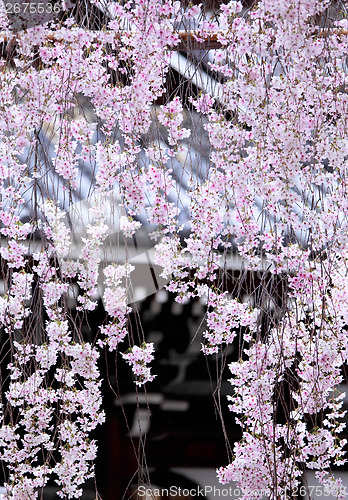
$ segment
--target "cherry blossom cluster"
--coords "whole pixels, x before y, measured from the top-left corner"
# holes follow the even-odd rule
[[[168,70],[168,47],[177,43],[179,39],[173,28],[175,20],[180,20],[179,2],[139,1],[116,6],[108,26],[97,34],[76,26],[74,19],[67,19],[62,25],[39,26],[22,33],[19,38],[14,64],[16,69],[3,72],[0,95],[1,119],[1,233],[7,240],[1,247],[1,256],[8,269],[7,286],[0,307],[0,320],[10,338],[12,360],[9,366],[11,380],[4,415],[19,415],[13,420],[4,417],[1,429],[1,457],[10,469],[7,485],[9,499],[36,498],[51,476],[57,480],[62,498],[81,497],[83,483],[92,473],[97,448],[89,433],[105,419],[101,408],[100,379],[97,364],[100,344],[113,351],[126,334],[128,308],[125,289],[120,280],[130,272],[130,267],[109,266],[105,271],[105,307],[112,321],[100,330],[106,339],[95,346],[86,342],[72,326],[65,298],[72,280],[80,287],[79,308],[81,312],[96,308],[95,295],[100,271],[101,251],[109,230],[106,217],[109,189],[116,189],[128,214],[120,219],[120,230],[127,239],[141,226],[132,216],[144,209],[147,201],[146,186],[150,187],[156,202],[148,209],[154,224],[160,224],[173,231],[177,212],[168,201],[168,192],[172,185],[169,174],[162,165],[142,172],[136,164],[142,152],[137,142],[152,124],[151,105],[165,90],[165,76]],[[95,196],[88,210],[88,221],[77,261],[69,258],[70,247],[73,239],[68,214],[61,208],[64,197],[72,202],[80,182],[79,169],[87,161],[95,170]],[[84,117],[74,119],[78,95],[91,102],[105,140],[95,142],[95,126]],[[137,359],[125,358],[135,368],[140,386],[153,379],[146,365],[151,361],[153,348],[144,344],[140,349],[142,356]],[[28,188],[32,190],[37,201],[38,218],[23,224],[21,218]],[[53,134],[53,146],[42,160],[36,153],[41,146],[40,130]],[[33,231],[41,232],[42,240],[33,255],[24,242]],[[59,193],[54,189],[48,197],[43,188],[53,182],[52,170],[59,179]],[[110,80],[110,70],[116,71],[128,83],[115,86]],[[113,141],[115,127],[121,129],[122,141]],[[39,318],[40,306],[48,319],[44,324]],[[32,60],[38,55],[40,59],[39,68]],[[21,155],[26,155],[27,163],[23,162]],[[36,293],[32,297],[32,283]]]
[[[161,124],[165,126],[168,130],[168,143],[173,146],[178,144],[179,141],[190,136],[190,130],[181,127],[183,119],[183,108],[179,97],[175,97],[171,102],[164,106],[163,105],[161,111],[157,117]]]
[[[135,345],[131,348],[127,352],[122,354],[122,356],[132,368],[132,372],[133,372],[136,378],[135,385],[141,386],[147,382],[152,381],[155,377],[155,375],[151,375],[150,367],[146,366],[154,359],[153,353],[154,351],[154,347],[153,343],[144,343],[140,346]]]
[[[253,310],[246,304],[239,302],[235,299],[228,298],[227,293],[221,294],[210,292],[209,300],[207,304],[208,308],[206,321],[208,330],[202,333],[205,341],[202,351],[206,354],[210,354],[217,353],[223,344],[232,344],[240,327],[248,327],[249,331],[245,336],[251,338],[251,333],[257,328],[258,310]]]
[[[210,67],[224,75],[227,81],[220,86],[219,94],[223,112],[205,106],[200,111],[210,118],[206,126],[213,149],[209,176],[217,171],[220,176],[219,191],[213,190],[196,205],[201,221],[211,216],[211,206],[216,208],[223,226],[211,224],[211,247],[204,248],[204,230],[192,232],[188,248],[194,257],[196,252],[205,264],[212,259],[214,244],[227,228],[247,269],[254,270],[264,266],[282,290],[280,303],[265,297],[258,303],[259,318],[268,317],[267,331],[260,321],[244,334],[245,346],[239,361],[230,365],[235,396],[231,397],[231,410],[239,415],[244,437],[235,447],[234,459],[230,465],[217,471],[222,482],[237,481],[247,497],[251,488],[257,497],[265,488],[278,499],[284,485],[296,486],[302,475],[301,464],[314,469],[319,480],[330,489],[336,480],[329,474],[331,463],[344,463],[344,441],[338,437],[343,427],[342,396],[336,391],[342,380],[342,366],[347,360],[345,281],[346,277],[346,190],[345,173],[347,166],[345,128],[347,99],[343,90],[346,80],[344,53],[347,35],[334,29],[336,22],[331,18],[332,36],[327,44],[328,25],[320,33],[317,23],[331,2],[275,2],[261,1],[246,15],[240,17],[241,4],[233,1],[224,6],[219,20],[214,27],[224,48]],[[223,323],[233,304],[222,300],[215,315],[208,310],[209,327],[216,325],[209,334],[209,339],[224,344],[227,335],[233,338],[237,322],[242,325],[242,314],[230,324]],[[285,425],[275,418],[283,406]],[[291,398],[284,404],[282,399],[286,387]],[[199,219],[193,215],[192,228],[199,227]],[[227,120],[222,112],[236,116],[235,120]],[[321,411],[325,419],[315,426]],[[202,29],[202,36],[208,32],[206,24]],[[200,97],[195,107],[200,110]]]
[[[122,279],[129,280],[129,276],[134,267],[129,264],[122,265],[124,266],[109,265],[104,270],[105,280],[104,303],[105,310],[112,319],[110,323],[101,327],[101,333],[105,335],[105,341],[99,341],[103,344],[103,342],[107,345],[110,351],[116,350],[117,345],[127,336],[127,316],[131,309],[127,304],[127,288],[122,285]]]
[[[4,242],[0,249],[6,281],[4,296],[0,298],[0,321],[11,345],[10,380],[0,428],[0,456],[8,468],[8,498],[36,498],[51,476],[57,480],[63,498],[79,498],[84,481],[92,475],[97,444],[88,436],[103,420],[98,362],[101,347],[115,351],[127,335],[129,265],[109,264],[101,274],[102,251],[111,241],[111,198],[121,205],[118,226],[126,245],[145,219],[150,226],[158,263],[179,303],[201,296],[207,299],[206,325],[201,337],[204,354],[215,354],[242,338],[239,360],[230,365],[233,395],[228,399],[244,434],[241,441],[235,444],[232,462],[217,471],[221,482],[237,481],[245,496],[259,497],[268,489],[271,498],[281,498],[281,490],[298,487],[305,463],[328,490],[338,490],[339,481],[330,472],[330,466],[344,464],[343,416],[342,365],[347,362],[348,281],[347,110],[347,21],[330,0],[259,0],[245,13],[241,2],[233,0],[223,5],[214,19],[204,16],[200,6],[191,6],[185,11],[177,1],[139,0],[108,5],[113,16],[100,33],[79,27],[73,18],[24,31],[18,39],[12,66],[1,72],[0,101],[0,231]],[[198,28],[194,35],[197,46],[213,32],[221,46],[207,61],[218,82],[213,94],[209,87],[188,100],[202,118],[210,155],[204,175],[183,168],[183,177],[188,177],[184,203],[189,219],[189,233],[179,223],[180,210],[172,160],[188,145],[194,131],[183,126],[187,104],[177,94],[166,99],[171,50],[180,42],[175,26],[192,19]],[[95,297],[101,275],[103,283],[103,300],[108,319],[98,332],[99,341],[89,343],[74,326],[65,298],[72,282],[80,286],[78,313],[82,315],[98,306]],[[89,190],[88,218],[77,258],[69,258],[75,229],[63,205],[76,203],[83,182],[79,173],[88,163],[95,175]],[[259,283],[244,302],[226,291],[220,278],[236,253],[246,273],[259,272]],[[135,345],[130,335],[129,350],[122,354],[140,387],[154,378],[148,365],[153,359],[153,343]],[[36,201],[35,216],[23,224],[29,189]],[[82,99],[91,104],[97,127],[79,112]],[[50,147],[42,148],[42,130],[53,139]],[[40,233],[40,242],[33,248],[33,232]],[[156,130],[153,144],[145,138]],[[153,107],[161,97],[161,108]]]

